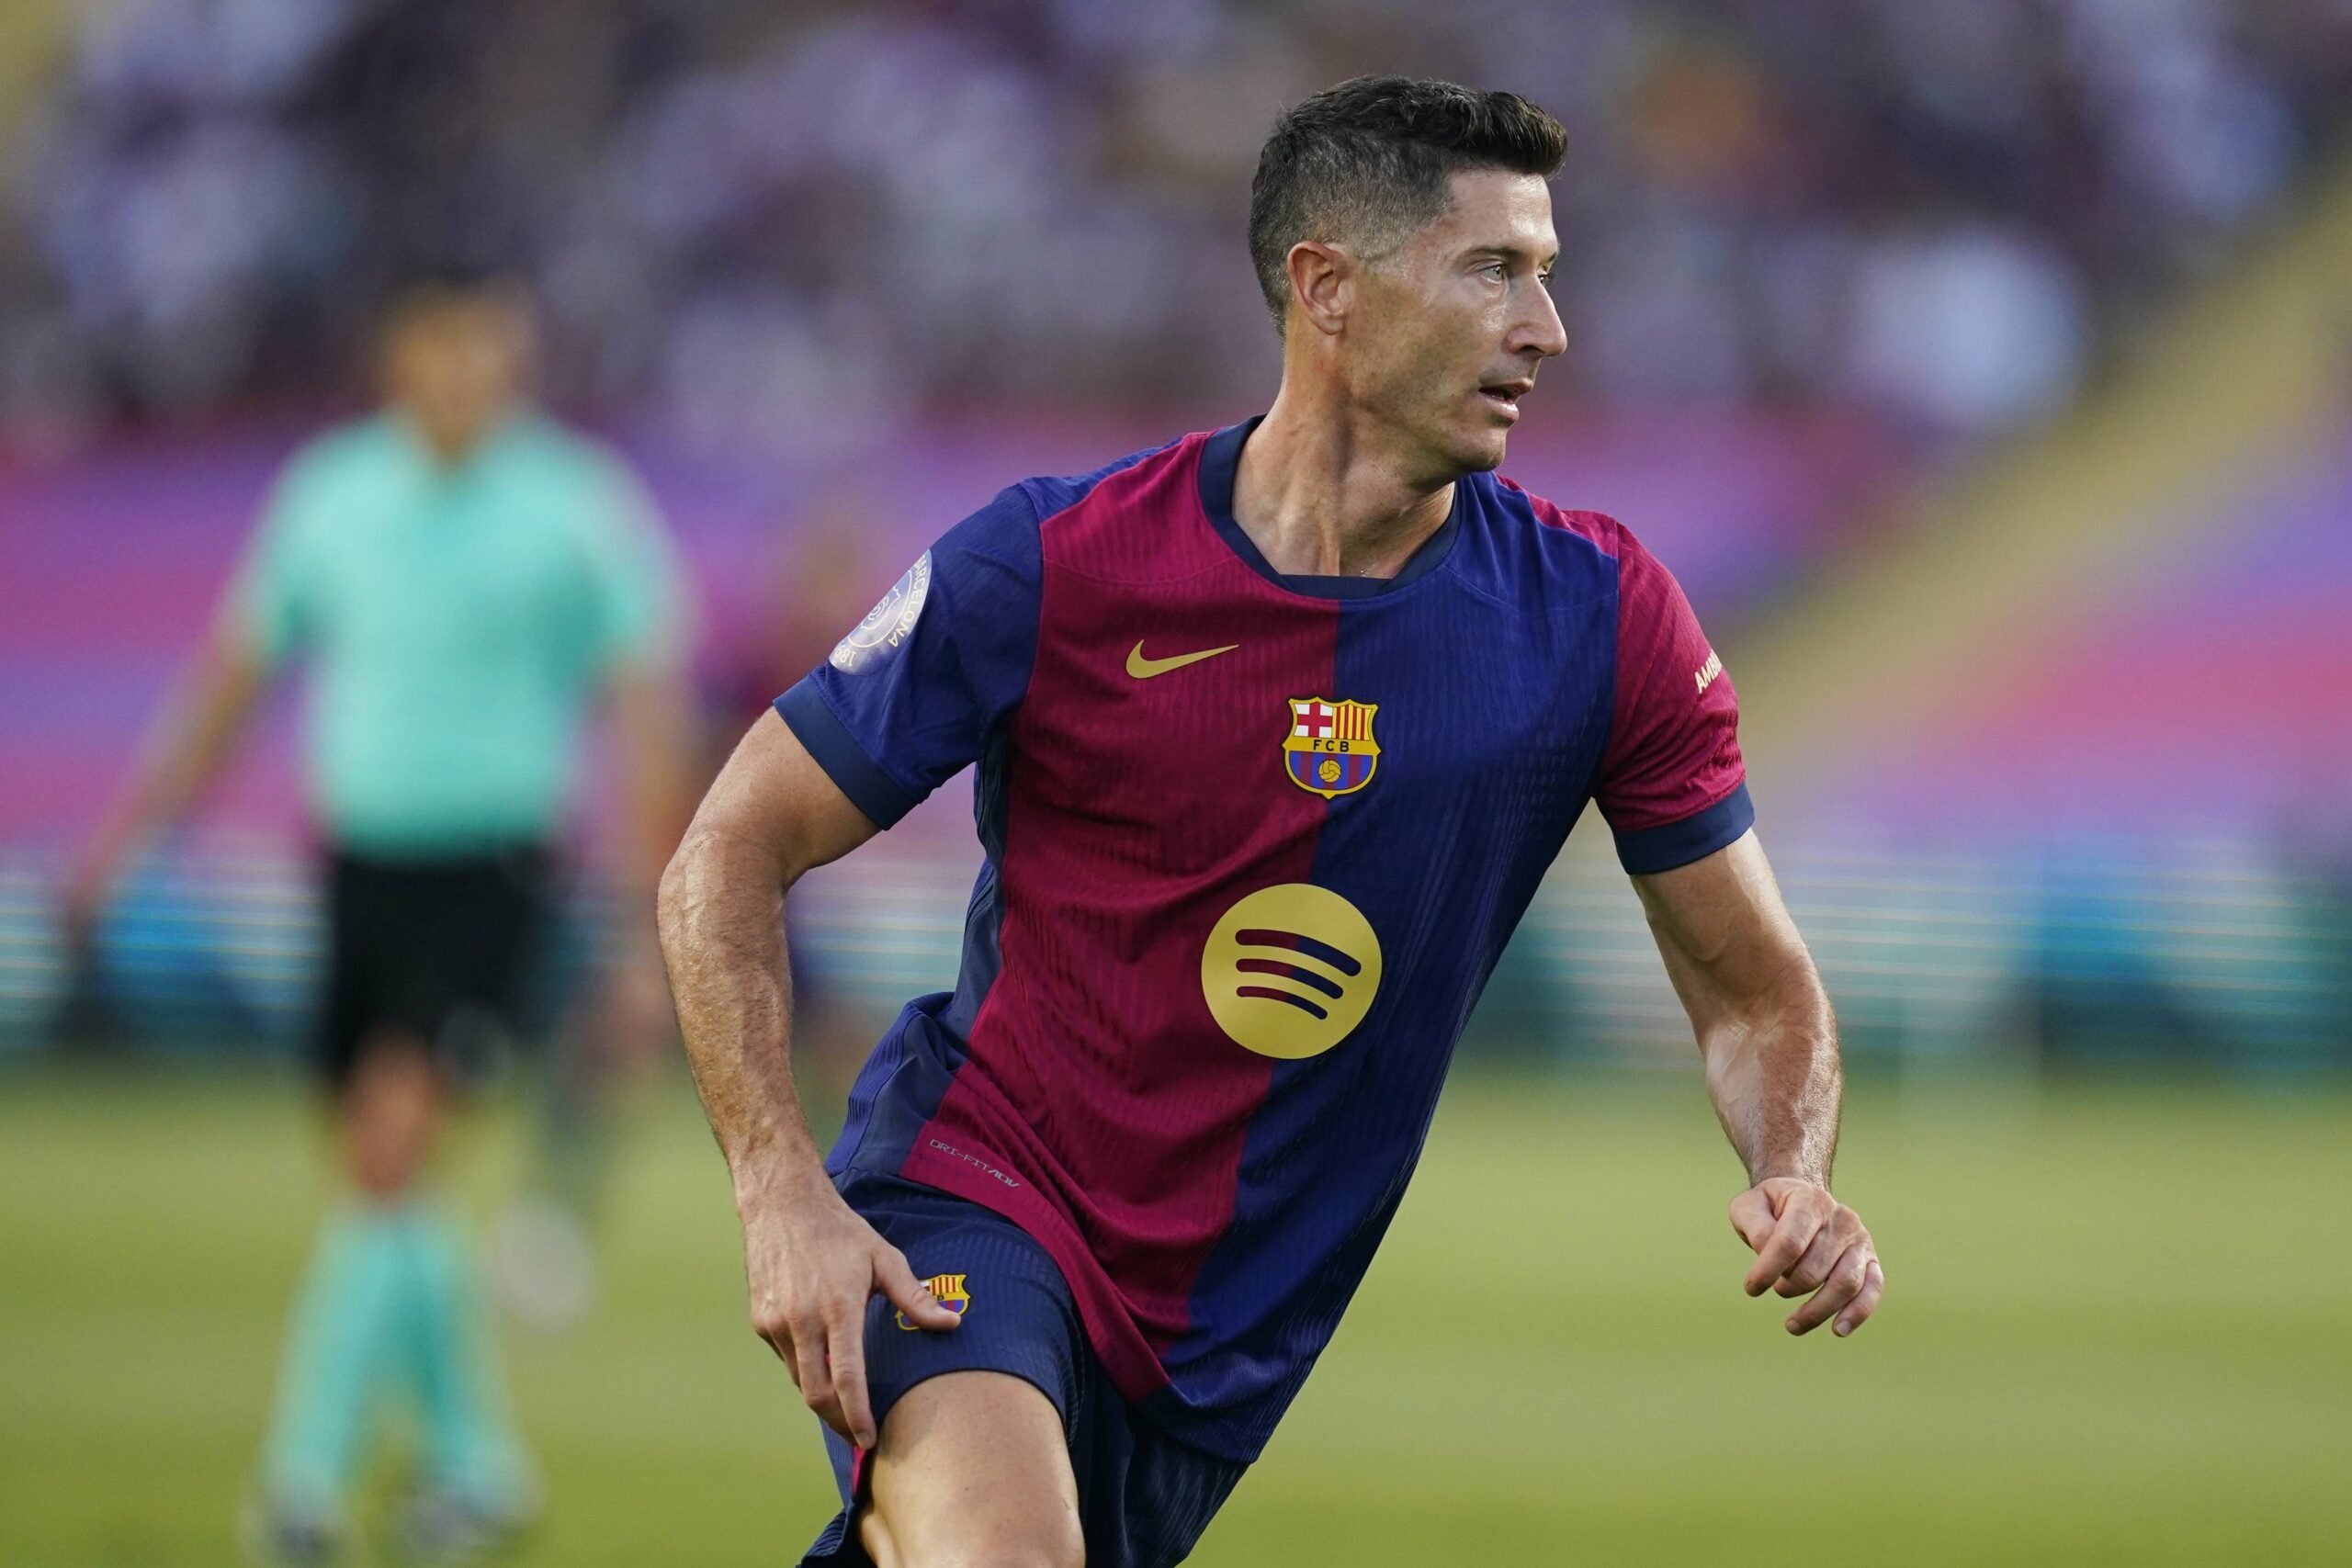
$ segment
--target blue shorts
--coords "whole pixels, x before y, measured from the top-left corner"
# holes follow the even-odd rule
[[[878,1293],[869,1304],[865,1330],[869,1392],[877,1423],[902,1394],[929,1377],[957,1371],[992,1371],[1021,1377],[1044,1392],[1061,1415],[1078,1491],[1089,1568],[1166,1568],[1183,1561],[1246,1468],[1179,1443],[1138,1418],[1099,1366],[1062,1274],[1041,1246],[1008,1220],[975,1203],[899,1179],[853,1171],[837,1183],[848,1203],[908,1258],[918,1279],[959,1275],[967,1295],[961,1326],[945,1334],[901,1328],[894,1307]],[[844,1506],[801,1561],[804,1567],[871,1568],[850,1521],[867,1479],[862,1457],[829,1427],[823,1430]]]

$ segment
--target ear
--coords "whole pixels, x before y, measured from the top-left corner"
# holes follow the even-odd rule
[[[1304,240],[1292,247],[1285,259],[1291,291],[1291,310],[1295,318],[1325,335],[1336,335],[1343,326],[1355,292],[1356,260],[1338,247],[1319,242]]]

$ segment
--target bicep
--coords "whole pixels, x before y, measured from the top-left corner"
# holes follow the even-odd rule
[[[772,708],[752,724],[708,791],[688,831],[688,841],[707,834],[752,842],[772,854],[788,880],[844,855],[878,831],[876,825],[859,810]]]
[[[1670,978],[1701,1033],[1723,1016],[1752,1010],[1793,982],[1817,988],[1809,954],[1785,906],[1770,864],[1752,829],[1721,850],[1680,867],[1632,878]]]

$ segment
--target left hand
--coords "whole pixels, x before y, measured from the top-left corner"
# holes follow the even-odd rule
[[[1884,1277],[1871,1237],[1855,1212],[1836,1200],[1826,1187],[1802,1177],[1772,1177],[1739,1195],[1729,1207],[1732,1226],[1758,1255],[1743,1283],[1747,1295],[1757,1296],[1770,1286],[1784,1298],[1811,1295],[1785,1322],[1790,1334],[1802,1336],[1836,1315],[1835,1334],[1849,1336],[1872,1314],[1884,1290]]]

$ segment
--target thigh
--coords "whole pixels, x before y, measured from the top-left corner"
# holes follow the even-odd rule
[[[326,971],[313,1047],[314,1063],[330,1089],[340,1095],[349,1088],[363,1048],[386,1016],[390,983],[385,960],[396,950],[401,922],[387,878],[370,865],[338,854],[327,862],[325,880]]]
[[[536,972],[553,935],[556,878],[548,853],[533,847],[441,865],[421,872],[412,884],[410,919],[415,1005],[441,1026],[460,1008],[476,1009],[517,1037],[534,1032],[528,1007]]]
[[[1040,1246],[1007,1220],[975,1203],[893,1178],[856,1172],[841,1179],[843,1198],[906,1256],[914,1270],[963,1320],[953,1331],[915,1330],[878,1293],[869,1303],[863,1328],[869,1397],[881,1427],[876,1451],[854,1450],[838,1434],[822,1427],[844,1506],[803,1559],[803,1563],[865,1567],[876,1560],[865,1543],[870,1517],[883,1562],[963,1562],[925,1532],[955,1520],[954,1492],[935,1491],[922,1478],[935,1471],[928,1455],[941,1454],[936,1472],[980,1485],[970,1468],[1019,1452],[1023,1475],[1051,1478],[1057,1503],[1038,1514],[1050,1521],[1080,1495],[1069,1424],[1090,1412],[1092,1363],[1077,1310],[1058,1270]],[[884,1468],[893,1472],[875,1510],[876,1484]],[[971,1450],[951,1451],[959,1421]],[[925,1458],[901,1460],[918,1447]]]
[[[460,1086],[478,1081],[531,1031],[522,1014],[529,971],[546,935],[552,894],[545,856],[535,850],[446,861],[350,862],[345,874],[356,888],[347,953],[352,973],[366,976],[361,994],[336,1010],[334,1035],[366,1037],[387,1029],[426,1042],[440,1064]]]
[[[969,1370],[932,1378],[906,1393],[884,1418],[870,1465],[866,1499],[856,1518],[861,1540],[879,1568],[970,1563],[1035,1564],[1035,1568],[1078,1568],[1084,1560],[1079,1495],[1060,1414],[1040,1390],[1023,1379],[1000,1372]]]

